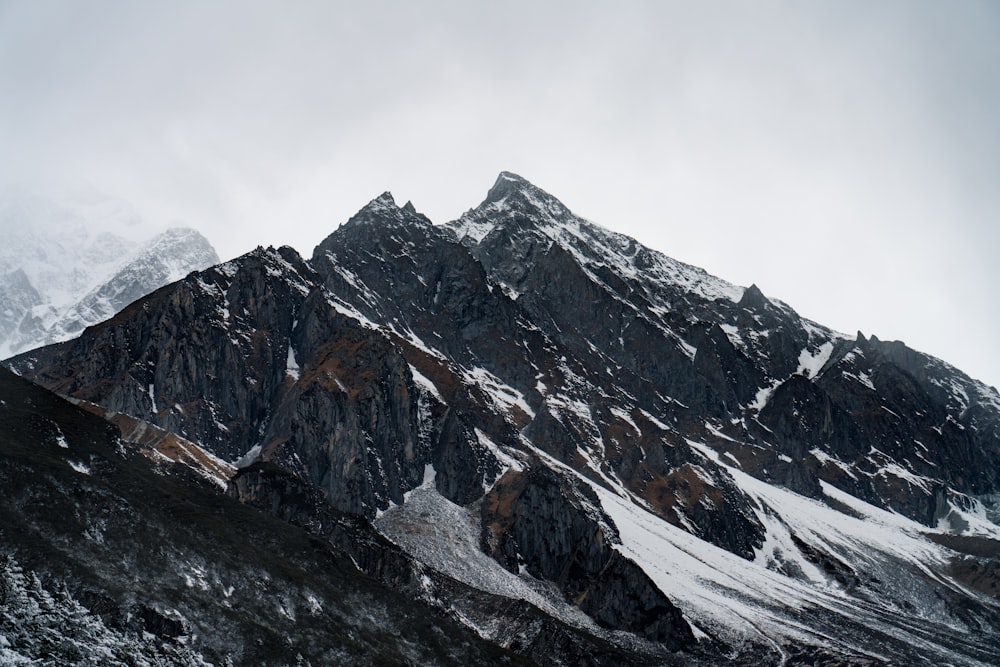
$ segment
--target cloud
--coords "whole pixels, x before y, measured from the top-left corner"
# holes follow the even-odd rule
[[[502,168],[519,172],[592,219],[740,284],[755,283],[808,316],[841,329],[901,338],[1000,384],[1000,358],[989,340],[1000,324],[991,288],[1000,282],[996,263],[1000,170],[1000,11],[990,2],[781,3],[777,2],[468,3],[338,2],[50,2],[0,3],[0,144],[6,148],[0,179],[80,179],[133,201],[141,213],[165,221],[179,220],[200,227],[227,257],[263,244],[291,243],[303,253],[372,197],[388,188],[440,222],[455,217],[479,200]]]

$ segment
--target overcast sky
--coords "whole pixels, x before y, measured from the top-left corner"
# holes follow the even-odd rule
[[[84,182],[131,201],[144,217],[198,227],[227,259],[260,244],[290,244],[304,254],[366,202],[386,190],[442,223],[480,202],[500,170],[515,171],[564,201],[575,212],[740,285],[754,284],[814,320],[853,335],[859,329],[939,356],[992,385],[1000,385],[1000,257],[1000,3],[986,1],[638,2],[405,2],[0,0],[0,184],[26,181]]]

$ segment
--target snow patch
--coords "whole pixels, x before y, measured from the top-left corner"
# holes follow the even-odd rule
[[[492,454],[503,467],[497,478],[498,479],[509,470],[523,471],[524,467],[519,460],[502,450],[503,449],[478,428],[474,429],[478,442]]]
[[[870,376],[863,372],[853,373],[846,371],[842,371],[842,376],[845,378],[852,379],[858,382],[872,391],[877,391],[871,380]]]
[[[623,409],[613,406],[610,409],[611,413],[623,421],[630,425],[635,432],[637,436],[641,436],[642,432],[629,413]]]
[[[910,471],[895,463],[886,463],[881,466],[877,474],[882,475],[891,475],[904,480],[913,486],[918,487],[926,493],[931,493],[929,483],[931,481],[924,477],[917,475]]]
[[[259,460],[262,450],[262,445],[256,444],[242,456],[232,464],[238,469],[246,468]]]
[[[286,374],[296,380],[298,380],[300,376],[300,368],[297,362],[293,346],[289,343],[286,364]]]
[[[759,389],[756,394],[753,402],[746,407],[754,411],[759,412],[765,407],[773,394],[776,390],[783,382],[782,380],[774,380],[770,385]]]
[[[476,385],[484,391],[498,409],[509,412],[515,406],[531,419],[535,418],[535,413],[525,399],[523,393],[508,385],[484,368],[480,367],[475,367],[471,369],[463,369],[462,373],[467,383]]]
[[[813,448],[808,452],[819,461],[821,465],[831,464],[836,466],[842,470],[846,474],[853,479],[857,479],[857,478],[852,467],[836,458],[817,448]]]
[[[56,427],[56,437],[55,444],[59,447],[63,449],[69,449],[70,446],[61,430],[57,424]]]
[[[829,359],[833,351],[834,347],[833,342],[828,341],[821,345],[818,349],[813,352],[806,348],[801,351],[798,360],[798,367],[796,373],[805,375],[808,379],[814,379]]]
[[[655,426],[659,429],[663,431],[669,431],[670,429],[667,425],[654,416],[646,410],[640,408],[639,412]]]
[[[327,304],[333,308],[339,313],[355,320],[363,326],[369,329],[380,330],[380,326],[361,313],[358,309],[335,296],[327,292],[326,297]]]
[[[416,367],[411,364],[408,364],[412,376],[414,381],[417,385],[439,401],[440,403],[444,404],[445,402],[443,398],[432,381],[421,373]]]

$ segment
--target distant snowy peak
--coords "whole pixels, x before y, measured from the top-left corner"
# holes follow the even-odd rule
[[[55,325],[49,328],[53,336],[53,342],[71,337],[87,326],[94,324],[110,317],[130,303],[162,286],[179,280],[191,272],[219,263],[219,259],[213,247],[199,232],[189,228],[172,228],[158,235],[146,244],[128,261],[108,279],[90,291],[76,304],[67,310]]]
[[[33,277],[20,268],[10,273],[0,290],[0,356],[5,357],[23,351],[71,338],[87,327],[109,318],[133,301],[192,272],[218,263],[219,259],[213,247],[199,232],[189,228],[171,228],[140,244],[132,244],[108,233],[97,234],[87,252],[73,262],[64,256],[65,266],[49,266],[50,262],[35,264]],[[103,255],[97,266],[85,260]]]
[[[15,329],[19,320],[18,316],[41,304],[43,300],[23,270],[19,268],[3,275],[0,281],[0,340],[6,339]]]
[[[142,220],[127,202],[91,191],[77,192],[52,196],[20,191],[8,191],[0,194],[0,228],[3,232],[5,242],[0,249],[0,274],[21,268],[38,290],[44,291],[45,283],[57,283],[69,302],[75,289],[77,298],[105,271],[157,231]]]
[[[218,255],[208,240],[196,230],[189,228],[171,228],[152,239],[119,273],[128,270],[142,271],[164,284],[181,279],[191,272],[219,263]]]

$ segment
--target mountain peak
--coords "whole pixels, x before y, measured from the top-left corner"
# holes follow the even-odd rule
[[[519,175],[506,171],[501,171],[494,184],[490,189],[488,193],[485,202],[490,203],[499,201],[513,194],[532,189],[538,189],[534,185]]]
[[[42,564],[57,547],[80,560],[76,571],[104,573],[108,593],[182,609],[192,651],[207,637],[254,664],[228,619],[255,641],[261,612],[274,617],[266,631],[284,639],[269,660],[287,662],[278,648],[316,664],[334,662],[332,637],[355,632],[347,659],[424,664],[446,655],[455,663],[497,664],[501,660],[432,651],[372,654],[370,640],[425,632],[411,623],[401,626],[363,595],[326,580],[292,576],[303,588],[257,587],[277,553],[316,552],[335,569],[371,575],[366,591],[381,583],[410,596],[419,572],[428,614],[459,619],[501,648],[521,651],[525,660],[568,664],[733,663],[746,667],[792,659],[813,664],[869,664],[888,654],[899,664],[1000,664],[1000,618],[994,601],[1000,484],[1000,396],[943,363],[894,343],[857,345],[768,298],[757,285],[739,288],[572,214],[554,198],[517,175],[502,172],[485,202],[442,230],[385,192],[321,242],[309,263],[287,248],[260,250],[142,299],[72,343],[44,348],[7,362],[27,377],[68,395],[167,429],[224,460],[248,462],[226,485],[227,495],[271,514],[265,553],[258,561],[240,542],[240,572],[214,569],[204,585],[185,586],[181,576],[218,553],[174,550],[187,525],[160,528],[141,513],[122,515],[142,545],[166,543],[166,555],[123,571],[136,588],[121,590],[121,572],[102,565],[135,541],[126,530],[118,542],[104,518],[132,498],[114,498],[96,484],[114,483],[116,435],[95,451],[76,414],[44,422],[39,395],[12,412],[21,387],[0,385],[0,458],[0,488],[0,515],[22,517],[26,508],[41,511],[12,546]],[[149,485],[129,468],[124,482],[183,498],[183,521],[215,515],[218,507],[236,522],[219,539],[265,520],[178,485]],[[92,507],[48,542],[54,512],[86,500]],[[346,594],[361,626],[330,615]],[[50,477],[57,481],[27,504],[19,499]],[[228,614],[226,600],[246,601],[245,615]],[[275,599],[302,613],[273,614]],[[377,634],[358,634],[375,617]],[[251,584],[229,592],[228,579]],[[218,521],[195,532],[223,530]],[[89,311],[110,301],[101,293]]]
[[[344,235],[360,235],[367,238],[376,230],[393,232],[400,229],[426,229],[433,226],[429,218],[418,211],[411,201],[407,201],[402,207],[398,206],[391,192],[386,191],[372,200],[351,217],[348,221],[330,234],[314,248],[313,255],[314,260],[335,249],[341,242]]]
[[[539,208],[567,210],[564,205],[551,195],[539,188],[523,177],[508,171],[501,171],[494,184],[488,192],[484,204],[486,205],[499,203],[505,201],[517,201],[527,203]]]
[[[362,210],[373,210],[390,208],[393,209],[398,209],[394,197],[391,192],[386,191],[381,194],[370,201]]]
[[[375,221],[405,223],[421,222],[430,224],[429,220],[423,215],[418,212],[412,202],[408,201],[401,207],[397,205],[391,192],[386,191],[371,201],[356,213],[351,220],[355,220],[371,222]]]
[[[538,221],[556,223],[576,218],[573,214],[561,201],[517,174],[502,170],[489,191],[486,198],[478,207],[467,212],[461,220],[468,221],[472,218],[495,219],[499,212],[501,219],[512,213],[521,218],[527,216]]]
[[[447,225],[465,244],[478,243],[499,225],[506,225],[514,221],[518,224],[558,224],[574,217],[571,211],[557,199],[519,175],[508,171],[501,171],[483,202]]]

